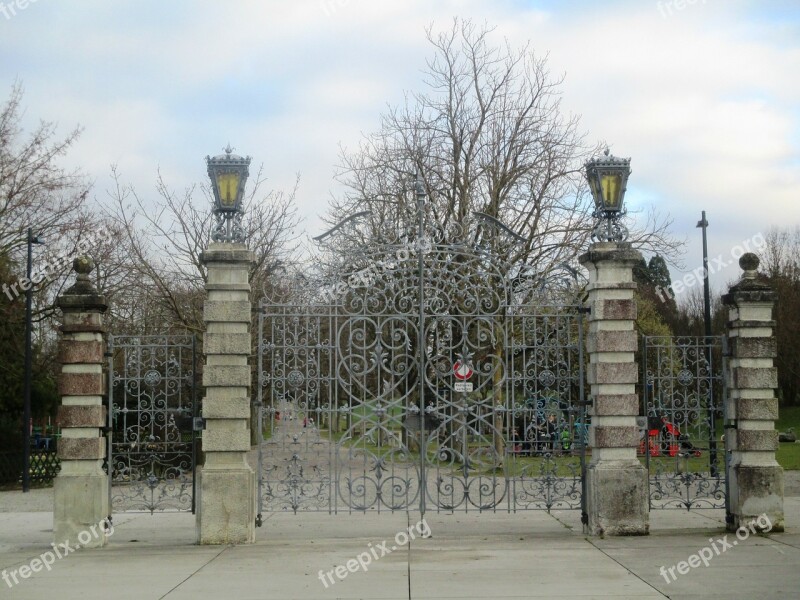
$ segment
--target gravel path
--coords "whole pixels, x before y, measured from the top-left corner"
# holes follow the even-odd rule
[[[30,512],[52,512],[53,508],[53,487],[47,488],[38,488],[32,489],[29,493],[23,494],[21,490],[7,491],[0,491],[0,513],[7,512],[7,513]]]

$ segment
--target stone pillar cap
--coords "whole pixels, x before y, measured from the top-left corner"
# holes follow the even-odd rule
[[[590,245],[587,252],[579,256],[578,260],[580,264],[593,263],[604,261],[637,264],[641,258],[641,253],[633,248],[629,242],[597,242]]]
[[[108,307],[104,296],[100,294],[91,281],[88,275],[95,269],[95,264],[91,257],[83,255],[73,259],[73,270],[76,274],[76,282],[57,298],[56,305],[64,311],[99,310],[104,313]]]
[[[730,287],[729,293],[722,296],[723,304],[728,305],[735,304],[737,300],[743,300],[751,302],[770,302],[774,301],[775,293],[769,285],[759,278],[758,269],[760,262],[758,256],[753,253],[744,253],[739,260],[739,265],[743,272],[742,276],[739,282]]]

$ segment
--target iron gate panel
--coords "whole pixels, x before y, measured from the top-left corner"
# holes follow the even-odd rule
[[[194,426],[194,419],[198,414],[196,387],[196,343],[193,335],[151,335],[147,336],[109,336],[109,403],[108,468],[110,480],[110,505],[113,512],[194,511],[194,495],[196,456],[199,441]]]
[[[325,302],[312,300],[307,293],[287,293],[282,302],[262,301],[259,320],[259,370],[258,401],[264,438],[259,454],[259,511],[390,511],[411,509],[445,511],[581,508],[587,425],[583,397],[582,315],[576,306],[530,306],[517,303],[505,272],[480,255],[440,245],[427,251],[422,260],[391,251],[392,260],[376,258],[389,266],[372,280],[349,285],[347,291]],[[458,362],[468,374],[460,379],[453,373]]]
[[[683,508],[688,510],[699,508],[728,508],[727,480],[728,459],[721,439],[725,417],[724,337],[683,337],[643,336],[642,366],[644,371],[643,402],[645,410],[640,429],[640,452],[649,471],[651,509]]]

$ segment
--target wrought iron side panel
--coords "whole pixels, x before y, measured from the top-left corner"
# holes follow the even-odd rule
[[[165,335],[161,336],[127,336],[109,337],[109,368],[110,378],[109,401],[111,504],[112,512],[192,511],[194,507],[194,477],[197,440],[192,420],[198,414],[196,408],[196,362],[195,339],[190,335]]]
[[[641,420],[639,452],[650,472],[650,509],[684,508],[688,510],[700,508],[725,508],[727,465],[722,437],[724,424],[725,388],[723,365],[723,337],[665,337],[644,336],[642,349],[644,416]]]

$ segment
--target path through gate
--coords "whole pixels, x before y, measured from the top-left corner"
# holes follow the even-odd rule
[[[678,337],[644,336],[642,349],[644,411],[640,428],[640,453],[650,473],[650,509],[675,508],[728,508],[727,478],[728,462],[723,440],[725,417],[724,337]]]
[[[111,479],[110,504],[112,512],[194,511],[195,466],[199,442],[193,419],[199,415],[197,396],[197,359],[194,335],[152,335],[147,336],[109,336],[109,398],[108,471]]]
[[[577,306],[532,304],[520,275],[487,253],[451,245],[435,245],[412,253],[400,246],[384,247],[371,256],[366,271],[346,274],[323,294],[317,289],[279,289],[282,297],[262,301],[259,320],[258,380],[259,428],[265,438],[259,449],[258,514],[276,511],[464,511],[582,509],[582,487],[588,427],[583,399],[583,317]]]

